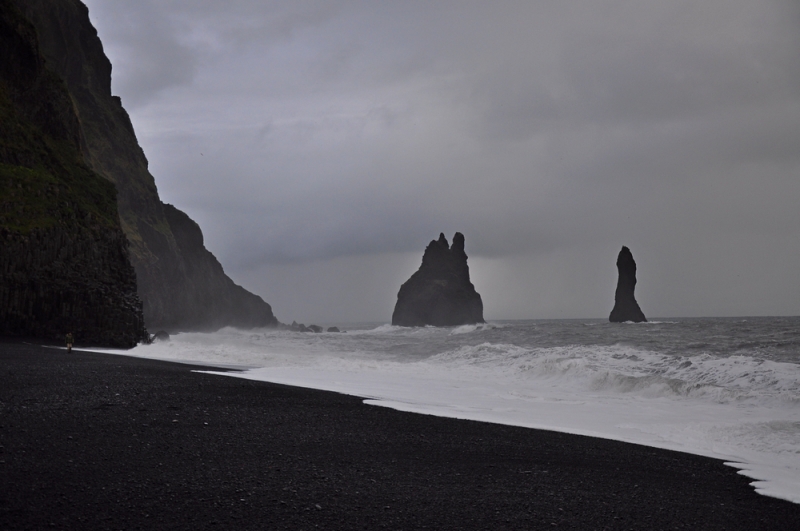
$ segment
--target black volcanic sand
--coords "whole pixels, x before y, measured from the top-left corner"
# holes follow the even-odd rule
[[[0,529],[500,529],[800,529],[800,505],[755,494],[747,479],[718,460],[601,439],[400,412],[362,404],[360,399],[338,394],[191,372],[192,366],[111,355],[63,351],[24,344],[0,342]]]

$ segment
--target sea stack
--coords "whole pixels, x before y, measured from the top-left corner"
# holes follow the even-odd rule
[[[443,234],[440,234],[439,239],[431,241],[425,250],[420,268],[401,286],[392,318],[392,324],[399,326],[454,326],[484,322],[482,300],[470,280],[466,254],[464,250],[464,236],[458,232],[454,234],[452,248]]]
[[[624,322],[628,321],[637,322],[646,322],[647,320],[635,299],[634,294],[636,283],[636,265],[631,252],[628,247],[623,246],[618,256],[616,264],[618,271],[618,282],[615,294],[615,305],[609,317],[610,322]]]

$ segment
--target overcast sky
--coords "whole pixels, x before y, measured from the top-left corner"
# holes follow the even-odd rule
[[[85,0],[113,66],[112,88],[129,112],[163,200],[187,212],[202,227],[207,245],[233,279],[271,303],[279,320],[308,322],[389,321],[400,285],[418,268],[424,247],[440,233],[464,232],[473,282],[483,299],[486,319],[607,317],[613,305],[616,255],[622,245],[630,246],[638,266],[637,298],[646,316],[799,315],[800,299],[800,5],[794,0],[446,1]]]

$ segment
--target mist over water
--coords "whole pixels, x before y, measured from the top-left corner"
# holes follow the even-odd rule
[[[505,321],[451,328],[406,328],[377,323],[339,325],[346,333],[302,333],[271,329],[244,331],[227,328],[213,334],[187,333],[175,335],[170,342],[139,346],[125,354],[245,369],[227,375],[342,392],[366,398],[368,403],[409,411],[591,435],[711,456],[727,460],[752,479],[758,492],[800,503],[800,318],[729,318],[721,319],[656,319],[648,323],[613,324],[599,320]]]

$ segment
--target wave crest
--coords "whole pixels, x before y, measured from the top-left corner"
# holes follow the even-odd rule
[[[715,357],[707,354],[691,357],[676,357],[619,345],[611,346],[583,346],[579,345],[545,348],[526,348],[511,344],[482,343],[478,345],[465,346],[433,356],[429,362],[455,370],[474,372],[489,371],[506,378],[527,380],[530,385],[544,384],[574,386],[595,392],[631,393],[649,397],[665,396],[708,400],[719,403],[752,401],[759,403],[777,401],[800,406],[800,369],[797,365],[756,359],[747,356]]]

